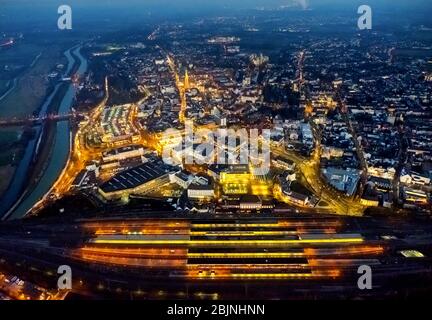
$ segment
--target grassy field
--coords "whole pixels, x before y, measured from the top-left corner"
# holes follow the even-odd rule
[[[19,140],[19,136],[16,129],[8,129],[0,128],[0,195],[5,191],[9,184],[9,183],[13,176],[15,169],[12,165],[14,159],[20,152],[20,148],[18,145]]]
[[[19,132],[15,129],[4,129],[0,128],[0,166],[5,166],[3,165],[11,164],[15,153],[16,153],[19,148],[18,144],[20,140]]]
[[[8,89],[5,85],[15,77],[18,79],[16,87],[4,99],[0,101],[0,117],[25,117],[30,115],[41,105],[44,100],[49,84],[47,80],[47,76],[58,63],[66,63],[66,59],[63,54],[64,46],[56,45],[48,47],[42,45],[19,43],[14,47],[2,51],[0,55],[0,96]],[[22,128],[19,127],[15,128],[0,128],[0,195],[6,190],[13,176],[15,169],[14,165],[18,162],[24,149],[23,145],[19,143],[19,138],[22,132]]]
[[[2,94],[4,93],[9,89],[8,84],[13,81],[12,80],[0,79],[0,96],[4,95]]]
[[[61,46],[55,46],[49,49],[33,46],[27,49],[32,51],[32,59],[27,60],[28,65],[25,71],[17,77],[19,78],[16,88],[6,97],[0,103],[0,117],[25,117],[32,114],[41,104],[43,101],[49,85],[47,76],[54,67],[59,63],[66,63]],[[30,65],[36,58],[40,53],[41,55],[31,68]],[[9,61],[18,61],[11,57]],[[0,61],[3,65],[5,57]]]
[[[4,194],[3,193],[7,188],[12,178],[15,171],[15,169],[14,167],[10,165],[5,165],[7,166],[0,166],[0,195]]]

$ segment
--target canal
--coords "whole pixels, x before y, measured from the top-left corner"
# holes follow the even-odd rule
[[[0,205],[0,215],[9,219],[18,219],[24,217],[29,210],[48,192],[62,171],[67,162],[70,150],[71,130],[68,120],[57,122],[54,143],[46,168],[36,186],[23,195],[21,195],[28,181],[29,168],[34,158],[37,156],[41,137],[43,129],[42,125],[37,127],[35,138],[28,142],[23,159],[20,162],[13,179],[6,193],[1,200]],[[77,72],[78,76],[82,76],[87,70],[88,65],[87,60],[80,54],[81,46],[76,46],[64,52],[68,62],[67,68],[63,76],[68,77],[74,65],[74,59],[71,52],[78,58],[79,66]],[[71,82],[60,104],[59,113],[66,113],[70,111],[73,105],[76,92],[75,85]],[[41,116],[45,115],[52,100],[60,87],[60,83],[55,86],[52,93],[48,96],[43,105],[39,114]]]

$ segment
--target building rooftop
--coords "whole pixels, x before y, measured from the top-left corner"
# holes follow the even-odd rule
[[[100,188],[103,192],[107,193],[130,189],[136,188],[137,187],[148,182],[175,171],[174,167],[165,164],[159,160],[146,163],[133,168],[122,172],[116,175],[111,179],[101,185]]]

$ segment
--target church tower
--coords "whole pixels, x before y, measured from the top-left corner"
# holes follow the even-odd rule
[[[188,72],[186,69],[185,73],[184,88],[186,90],[190,89],[190,84]]]

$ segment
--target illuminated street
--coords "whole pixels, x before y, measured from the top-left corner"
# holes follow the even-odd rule
[[[3,27],[0,36],[0,300],[356,300],[371,300],[427,297],[431,294],[432,194],[432,44],[431,5],[428,1],[362,4],[351,1],[283,0],[207,1],[87,1],[59,6],[50,0],[39,3],[6,0],[0,15]]]

